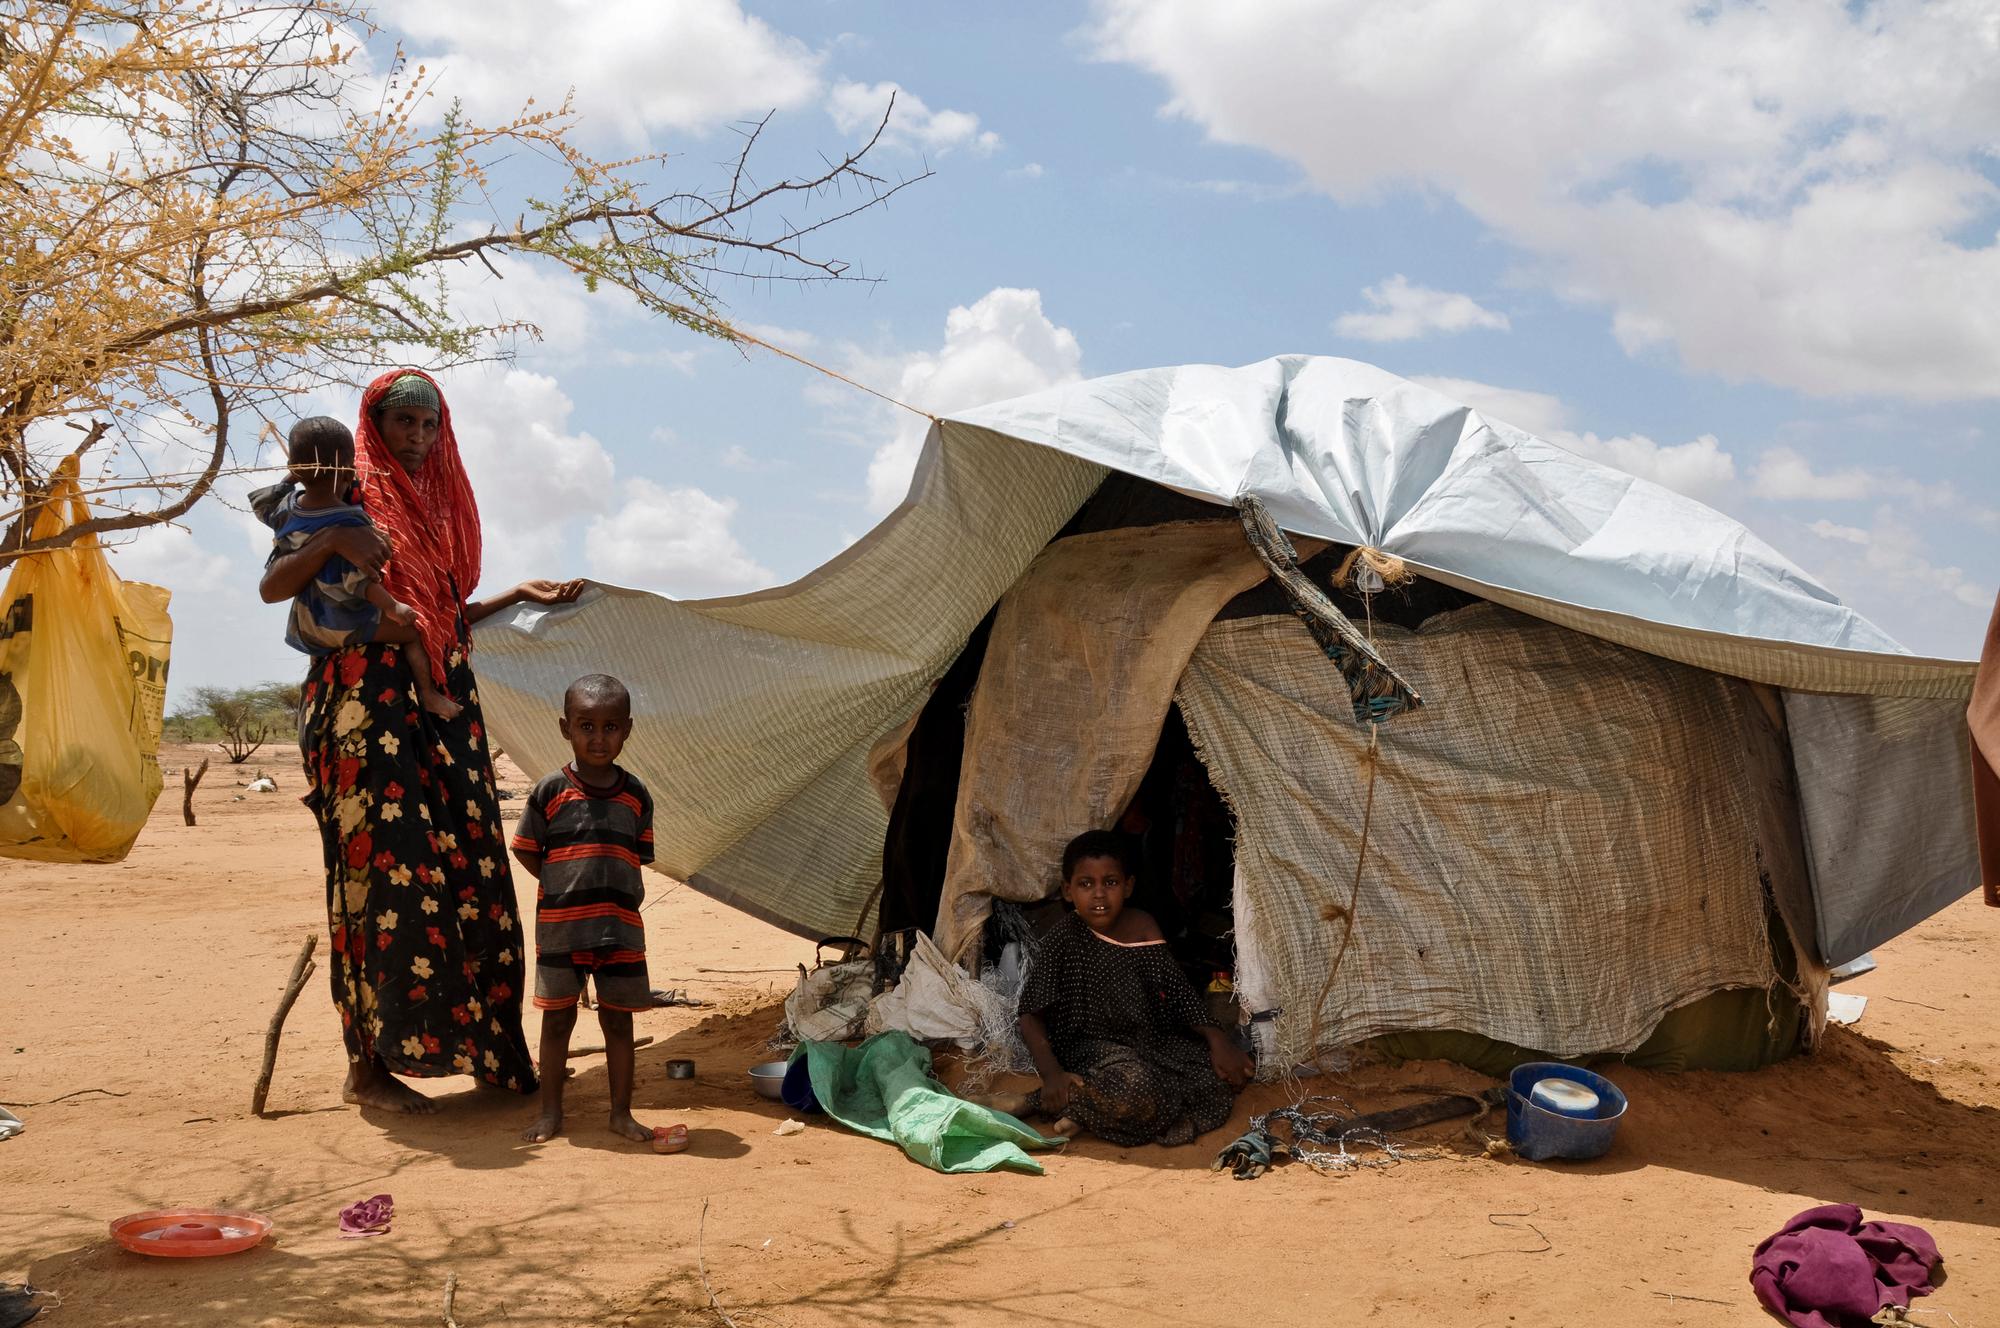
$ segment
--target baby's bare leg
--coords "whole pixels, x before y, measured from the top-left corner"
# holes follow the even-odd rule
[[[419,703],[425,710],[441,719],[448,720],[455,719],[463,708],[436,688],[427,651],[412,631],[412,640],[404,644],[404,653],[415,680]]]

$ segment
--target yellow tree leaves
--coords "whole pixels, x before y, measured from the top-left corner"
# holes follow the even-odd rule
[[[433,76],[395,57],[384,70],[369,61],[370,16],[353,0],[18,0],[0,10],[0,562],[83,534],[76,527],[39,543],[24,538],[55,464],[97,445],[94,531],[130,529],[184,515],[230,462],[231,418],[260,416],[290,393],[364,377],[385,359],[439,363],[506,350],[493,339],[516,328],[467,325],[448,302],[445,273],[508,252],[559,265],[589,284],[622,287],[645,309],[706,335],[729,336],[714,282],[733,275],[796,280],[846,279],[848,266],[808,251],[823,229],[907,186],[863,169],[869,144],[806,175],[752,188],[745,167],[758,132],[748,132],[736,167],[709,188],[669,180],[665,153],[601,162],[578,145],[567,101],[488,126],[435,110]]]

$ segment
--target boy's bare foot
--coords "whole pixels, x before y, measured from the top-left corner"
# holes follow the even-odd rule
[[[1050,1128],[1050,1134],[1069,1139],[1079,1133],[1080,1127],[1077,1122],[1067,1117],[1063,1117],[1055,1121]]]
[[[419,1115],[437,1114],[439,1104],[394,1077],[378,1062],[351,1063],[342,1092],[343,1102],[404,1114]]]
[[[636,1121],[629,1111],[612,1111],[609,1120],[609,1128],[613,1133],[636,1142],[651,1142],[654,1136],[651,1128],[642,1125]]]
[[[563,1118],[560,1112],[541,1116],[522,1132],[521,1136],[524,1141],[532,1143],[547,1142],[561,1133]]]
[[[431,691],[419,693],[420,703],[424,709],[441,720],[449,721],[458,717],[463,707],[441,693]]]

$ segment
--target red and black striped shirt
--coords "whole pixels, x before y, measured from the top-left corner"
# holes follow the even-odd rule
[[[530,795],[512,840],[514,850],[541,855],[536,921],[538,951],[552,955],[591,952],[644,953],[643,926],[639,910],[645,892],[639,867],[653,860],[653,802],[641,782],[620,768],[616,785],[603,792],[587,788],[567,766],[541,780]]]

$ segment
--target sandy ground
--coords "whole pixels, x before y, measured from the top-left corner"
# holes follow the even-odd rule
[[[1835,1031],[1822,1054],[1757,1074],[1661,1076],[1614,1069],[1633,1106],[1614,1153],[1597,1163],[1540,1166],[1470,1154],[1338,1177],[1293,1165],[1251,1184],[1209,1174],[1206,1162],[1233,1131],[1180,1150],[1121,1150],[1088,1140],[1049,1160],[1047,1175],[938,1176],[820,1118],[795,1137],[773,1137],[786,1112],[749,1094],[742,1075],[776,1025],[775,1003],[810,947],[656,877],[647,911],[655,977],[715,1004],[640,1016],[638,1115],[689,1124],[691,1152],[659,1158],[603,1131],[603,1061],[586,1058],[571,1091],[571,1134],[541,1148],[516,1141],[530,1106],[434,1080],[448,1111],[424,1120],[364,1113],[338,1104],[343,1053],[320,973],[290,1019],[266,1120],[248,1114],[266,1023],[303,936],[322,923],[318,853],[293,752],[263,752],[246,767],[215,766],[197,796],[198,828],[182,826],[176,782],[126,862],[88,869],[0,862],[6,945],[0,952],[0,1097],[20,1106],[29,1131],[0,1147],[0,1281],[28,1280],[61,1299],[42,1321],[59,1325],[438,1325],[446,1275],[456,1273],[458,1324],[717,1324],[697,1263],[738,1325],[1187,1322],[1420,1322],[1458,1325],[1756,1323],[1746,1278],[1752,1246],[1798,1209],[1836,1199],[1931,1229],[1946,1256],[1949,1281],[1919,1306],[1921,1324],[2000,1322],[1999,1195],[1988,1201],[2000,1134],[2000,994],[1991,983],[2000,914],[1967,901],[1880,952],[1882,970],[1843,988],[1873,997],[1858,1031]],[[254,1252],[214,1261],[153,1261],[122,1252],[106,1237],[108,1220],[142,1209],[213,1204],[254,1208],[276,1219],[275,1236]],[[1484,1082],[1445,1065],[1355,1071],[1340,1090],[1364,1106],[1398,1105],[1392,1084]],[[338,1208],[381,1191],[396,1199],[393,1233],[359,1242],[334,1236]],[[278,795],[246,794],[231,783],[260,765],[278,778]],[[697,1058],[697,1081],[668,1081],[665,1060]],[[1267,1086],[1240,1103],[1238,1120],[1278,1099]],[[162,755],[175,776],[188,751]],[[1456,1124],[1425,1135],[1463,1140]]]

